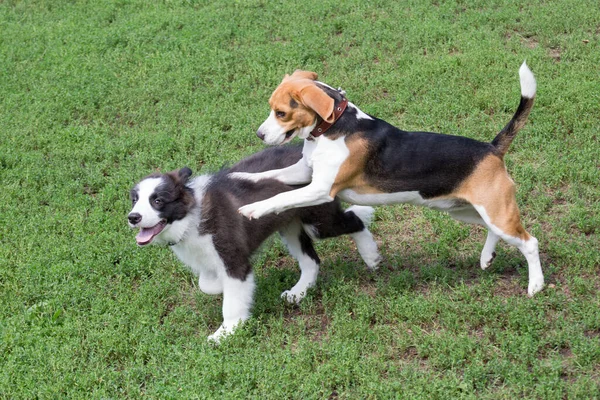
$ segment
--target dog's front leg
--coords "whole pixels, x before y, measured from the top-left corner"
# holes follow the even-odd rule
[[[315,141],[311,141],[305,140],[302,151],[302,157],[297,163],[285,168],[261,172],[257,173],[237,172],[230,173],[229,176],[233,178],[249,180],[255,182],[260,180],[269,178],[278,180],[283,183],[290,185],[297,185],[306,184],[311,181],[313,171],[312,166],[312,155],[317,145]]]
[[[329,188],[314,182],[303,188],[282,193],[268,199],[243,206],[238,209],[240,213],[249,219],[257,219],[265,215],[272,213],[279,213],[291,208],[311,206],[320,204],[332,201],[334,199],[329,194]]]
[[[308,166],[307,160],[303,157],[297,163],[285,168],[256,173],[238,172],[233,172],[228,175],[231,177],[237,179],[243,179],[257,182],[260,180],[269,178],[279,180],[279,181],[289,185],[296,185],[310,183],[313,169]]]
[[[331,191],[337,175],[342,165],[349,155],[349,151],[345,144],[343,137],[335,140],[331,140],[325,137],[321,137],[312,157],[313,163],[313,169],[312,180],[310,184],[302,188],[282,193],[268,199],[246,205],[238,209],[238,212],[250,219],[257,219],[264,215],[272,213],[279,213],[288,209],[300,207],[313,206],[332,201]]]
[[[255,286],[254,278],[251,272],[243,281],[238,279],[227,276],[223,277],[223,322],[216,332],[209,336],[208,340],[217,343],[225,336],[230,334],[245,321],[250,317],[250,310],[252,305]]]
[[[202,271],[199,275],[198,284],[199,288],[202,292],[206,294],[215,295],[223,293],[223,284],[222,280],[215,271]]]

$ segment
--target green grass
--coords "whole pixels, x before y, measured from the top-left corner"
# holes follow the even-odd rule
[[[470,1],[342,2],[326,0],[301,2],[235,1],[4,1],[0,2],[0,398],[307,398],[600,398],[600,253],[598,231],[600,224],[600,122],[598,86],[600,58],[600,10],[596,1]],[[373,229],[386,259],[379,272],[367,273],[347,237],[320,243],[318,249],[323,261],[319,283],[299,307],[287,306],[278,296],[298,278],[298,270],[277,239],[269,242],[255,260],[257,287],[253,319],[241,331],[216,348],[205,341],[221,322],[221,298],[200,294],[193,277],[166,248],[138,248],[124,218],[129,210],[128,189],[140,178],[156,170],[166,171],[187,165],[198,172],[209,172],[262,148],[253,132],[268,114],[267,99],[284,74],[298,68],[314,70],[329,84],[342,87],[360,108],[406,129],[440,131],[490,141],[515,111],[519,97],[518,68],[525,58],[538,79],[538,98],[527,125],[513,143],[506,162],[518,186],[518,198],[526,228],[538,238],[548,287],[532,299],[526,298],[527,274],[524,257],[502,244],[493,268],[481,272],[477,262],[485,237],[482,229],[457,223],[444,214],[408,206],[380,207]]]

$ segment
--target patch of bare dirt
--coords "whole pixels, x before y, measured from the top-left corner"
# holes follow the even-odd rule
[[[519,296],[517,297],[523,296],[524,290],[519,283],[519,279],[518,275],[515,270],[513,273],[509,272],[501,276],[498,280],[494,289],[494,296],[505,297],[503,298]]]
[[[524,46],[530,49],[534,49],[538,47],[539,43],[535,37],[531,36],[532,37],[522,37],[521,42]]]
[[[557,63],[561,61],[561,52],[560,48],[556,47],[558,48],[550,48],[548,51],[549,56]]]

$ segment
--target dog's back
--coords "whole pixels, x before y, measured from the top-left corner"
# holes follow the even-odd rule
[[[243,205],[269,198],[277,194],[298,188],[273,179],[266,179],[255,182],[232,178],[230,172],[257,172],[286,167],[300,160],[302,156],[301,146],[281,146],[268,148],[245,159],[227,169],[223,169],[212,177],[204,192],[202,200],[202,223],[201,232],[213,235],[215,239],[215,245],[221,255],[230,261],[229,265],[244,266],[229,273],[241,279],[248,273],[250,267],[247,260],[266,238],[275,232],[284,229],[287,225],[296,223],[302,226],[298,233],[305,251],[318,263],[319,259],[310,242],[309,236],[321,239],[365,231],[372,213],[371,207],[355,207],[350,211],[344,211],[338,198],[331,202],[311,207],[295,208],[276,214],[271,214],[258,220],[248,220],[236,211]],[[379,259],[377,255],[369,255],[370,261],[365,260],[371,267],[375,266]]]
[[[302,158],[302,145],[285,145],[287,146],[269,147],[242,160],[232,166],[228,171],[228,173],[235,172],[244,172],[253,173],[262,172],[270,170],[284,168],[294,164]]]

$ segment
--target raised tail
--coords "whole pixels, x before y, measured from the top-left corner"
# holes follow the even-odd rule
[[[507,125],[502,129],[491,143],[497,148],[497,150],[502,156],[507,152],[509,147],[517,133],[525,124],[534,102],[536,91],[536,79],[524,61],[519,71],[521,90],[521,98],[520,103],[514,115]]]

